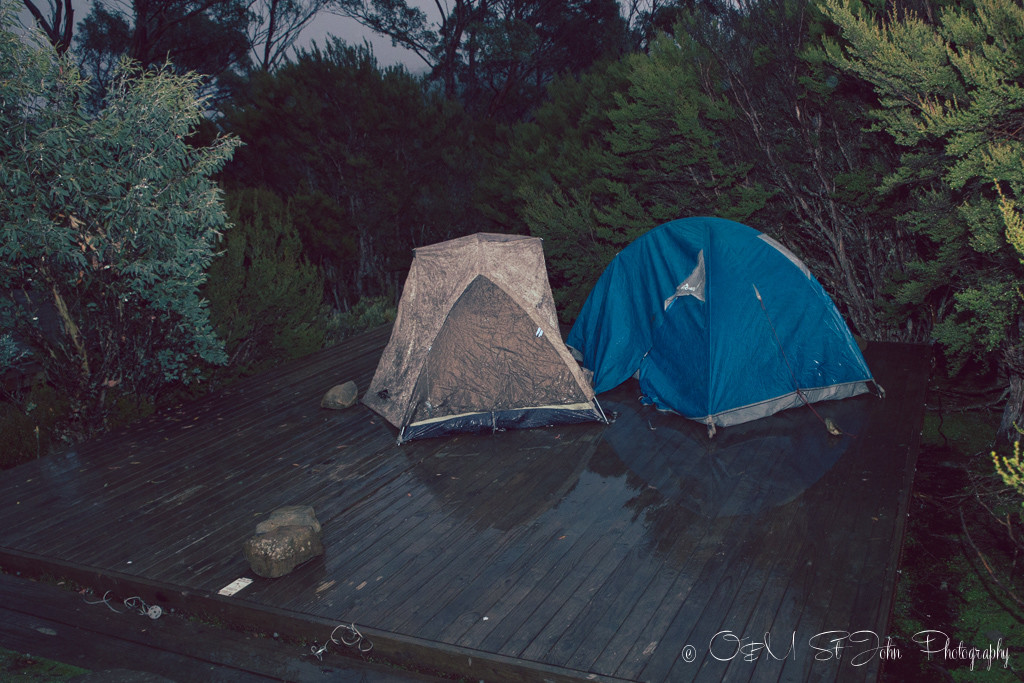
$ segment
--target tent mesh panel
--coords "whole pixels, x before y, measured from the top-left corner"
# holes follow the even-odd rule
[[[450,311],[430,350],[412,396],[415,407],[410,423],[483,410],[499,411],[541,406],[573,404],[589,401],[547,337],[537,334],[538,330],[529,317],[509,295],[483,275],[478,275],[464,291]]]

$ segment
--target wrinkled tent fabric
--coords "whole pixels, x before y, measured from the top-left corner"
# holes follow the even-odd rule
[[[562,341],[539,238],[481,233],[416,249],[399,305],[394,328],[363,402],[399,429],[399,442],[457,432],[533,427],[605,419],[586,376]]]
[[[747,226],[726,219],[701,217],[676,220],[660,226],[641,236],[616,256],[595,285],[567,339],[567,344],[581,354],[584,367],[594,371],[594,390],[599,394],[637,376],[646,401],[714,427],[738,424],[806,403],[848,397],[868,391],[875,382],[849,329],[826,292],[798,258],[773,239]]]

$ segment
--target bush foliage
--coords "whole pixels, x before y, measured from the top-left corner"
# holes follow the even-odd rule
[[[210,302],[210,316],[217,335],[224,342],[229,361],[225,374],[233,376],[252,374],[286,360],[304,355],[322,347],[325,335],[325,312],[323,308],[323,283],[319,273],[304,257],[300,238],[285,202],[267,189],[242,189],[227,193],[226,206],[233,225],[222,246],[222,252],[209,268],[209,280],[202,292]]]
[[[346,311],[333,314],[329,322],[329,335],[330,343],[336,343],[350,336],[394,321],[397,313],[397,308],[389,296],[363,298]]]

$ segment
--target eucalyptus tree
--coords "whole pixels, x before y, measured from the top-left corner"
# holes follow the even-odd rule
[[[60,55],[38,32],[26,38],[12,29],[16,21],[11,0],[0,1],[0,159],[0,185],[7,195],[0,205],[0,335],[6,332],[27,345],[43,368],[48,381],[67,397],[85,432],[103,421],[116,396],[152,402],[164,391],[200,381],[205,367],[227,360],[198,291],[226,224],[218,187],[210,180],[237,147],[237,140],[222,136],[203,149],[190,146],[187,139],[204,114],[196,76],[179,76],[164,69],[148,71],[125,59],[116,68],[104,108],[92,115],[82,109],[86,83],[68,55]]]
[[[301,32],[329,7],[335,0],[246,0],[250,17],[248,35],[253,65],[258,69],[269,70],[281,63],[294,49]]]
[[[92,52],[104,52],[115,57],[124,55],[146,68],[171,62],[180,70],[212,75],[243,62],[247,57],[249,44],[246,33],[249,21],[249,8],[246,0],[105,0],[93,4],[91,12],[83,21],[77,48]]]

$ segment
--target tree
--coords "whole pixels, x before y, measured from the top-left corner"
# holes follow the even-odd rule
[[[177,73],[195,72],[210,77],[216,77],[230,71],[248,67],[250,12],[245,0],[132,0],[127,7],[112,0],[93,3],[92,11],[82,22],[75,45],[82,67],[93,80],[94,91],[92,101],[99,103],[108,86],[112,69],[124,55],[145,68],[164,68],[169,62]]]
[[[131,0],[132,18],[131,37],[127,52],[129,57],[146,67],[170,61],[182,69],[193,70],[206,75],[215,75],[235,64],[243,62],[249,46],[245,36],[249,18],[246,4],[240,0]]]
[[[593,191],[591,187],[602,182],[609,165],[610,151],[604,137],[613,129],[609,111],[615,107],[615,95],[629,88],[628,68],[623,61],[607,61],[578,77],[563,76],[548,86],[546,102],[535,111],[532,120],[515,125],[502,145],[495,145],[489,155],[489,170],[481,180],[476,201],[481,211],[492,223],[491,230],[505,232],[530,232],[543,237],[549,276],[560,315],[569,322],[577,315],[590,289],[603,268],[630,237],[621,235],[610,242],[594,220],[586,199]]]
[[[263,70],[269,70],[281,63],[292,48],[302,30],[336,0],[249,0],[248,8],[251,16],[249,27],[249,41],[256,67]]]
[[[1008,377],[1009,393],[1000,430],[1013,440],[1024,409],[1024,316],[1020,288],[1024,268],[1021,264],[1019,206],[1024,190],[1024,64],[1021,47],[1024,36],[1024,11],[1019,4],[988,0],[943,9],[934,25],[913,12],[891,13],[879,20],[858,5],[830,0],[825,11],[841,27],[844,44],[830,42],[829,55],[835,64],[871,83],[879,96],[875,124],[905,149],[899,169],[888,179],[889,186],[905,188],[916,200],[914,208],[903,217],[911,229],[931,243],[925,257],[912,265],[913,279],[903,286],[902,297],[920,302],[950,300],[936,324],[934,334],[952,360],[954,371],[970,358],[988,358],[995,354]]]
[[[286,63],[272,73],[254,73],[224,112],[222,125],[248,143],[225,171],[224,178],[232,184],[268,188],[291,199],[289,207],[311,261],[321,269],[332,307],[343,311],[361,297],[395,294],[412,256],[413,247],[460,234],[472,225],[470,196],[477,168],[474,127],[460,108],[398,67],[380,70],[369,49],[348,47],[336,39],[325,48],[301,53],[294,63]]]
[[[834,29],[812,0],[743,0],[739,2],[702,1],[701,12],[678,11],[673,31],[677,40],[690,39],[702,46],[696,68],[712,76],[699,84],[706,90],[720,90],[737,115],[721,132],[724,143],[751,164],[751,177],[772,193],[756,226],[771,233],[804,259],[832,296],[855,332],[872,339],[926,339],[931,329],[928,317],[904,310],[890,316],[888,289],[914,255],[915,241],[894,219],[903,202],[898,193],[879,192],[882,179],[896,165],[897,153],[888,137],[868,130],[870,121],[865,113],[876,101],[869,87],[829,65],[821,48],[822,36]]]
[[[251,65],[263,70],[270,70],[280,63],[292,49],[302,30],[336,0],[137,0],[97,0],[82,25],[76,47],[86,71],[102,85],[111,66],[124,54],[146,66],[161,65],[169,60],[183,71],[195,71],[212,77],[235,71],[243,71]],[[53,18],[47,19],[37,10],[31,0],[24,0],[54,44],[71,45],[71,0],[65,0],[66,13],[57,4],[51,11]],[[53,26],[63,26],[63,33],[59,35]]]
[[[693,41],[663,37],[653,42],[649,55],[635,54],[601,72],[597,70],[577,80],[566,77],[550,90],[550,101],[539,109],[533,122],[517,127],[505,173],[514,196],[511,220],[522,220],[531,233],[544,238],[549,269],[563,315],[571,319],[578,311],[591,287],[614,254],[644,232],[667,220],[689,215],[718,215],[743,222],[762,208],[768,196],[764,188],[748,179],[751,164],[726,144],[722,132],[732,124],[736,114],[722,93],[702,86],[702,80],[719,81],[695,68],[702,48]]]
[[[542,101],[546,86],[558,75],[565,73],[578,75],[602,58],[620,56],[625,51],[627,30],[617,3],[604,0],[541,2],[533,0],[497,0],[486,5],[487,11],[468,27],[466,43],[460,52],[462,61],[457,70],[462,89],[460,96],[470,109],[506,121],[522,120]]]
[[[86,83],[67,56],[60,55],[37,33],[26,40],[13,31],[13,3],[3,0],[0,34],[0,183],[8,194],[0,209],[0,334],[10,333],[30,347],[50,382],[71,400],[84,433],[102,423],[113,396],[126,394],[154,401],[163,391],[198,382],[205,366],[226,361],[222,343],[216,338],[199,291],[226,222],[218,189],[209,179],[231,155],[238,141],[224,137],[199,150],[185,141],[202,117],[203,102],[197,98],[198,77],[173,75],[167,69],[145,72],[126,60],[118,67],[105,107],[93,117],[81,111]],[[52,316],[58,324],[48,329],[44,322]]]
[[[403,0],[337,0],[335,12],[355,19],[372,30],[413,51],[430,69],[429,80],[441,83],[448,98],[459,98],[470,111],[506,121],[519,120],[535,107],[549,82],[562,72],[578,74],[602,57],[621,54],[627,44],[627,27],[614,0],[471,0],[435,1],[435,21],[431,21],[423,10]]]
[[[437,25],[433,27],[425,12],[419,7],[409,5],[405,0],[338,0],[331,11],[338,15],[354,19],[376,33],[390,37],[395,45],[401,45],[416,54],[432,71],[432,78],[442,81],[446,95],[450,97],[456,94],[456,55],[468,25],[479,11],[482,4],[481,0],[454,0],[450,6],[446,0],[434,0],[434,6],[440,16]]]
[[[866,131],[865,105],[875,101],[870,89],[830,66],[815,46],[830,25],[809,1],[799,0],[761,0],[737,3],[702,0],[659,9],[652,19],[649,56],[633,55],[623,61],[630,68],[627,85],[610,87],[589,75],[584,79],[600,101],[585,93],[574,94],[564,82],[550,90],[552,103],[533,114],[537,124],[518,126],[501,185],[518,188],[519,200],[492,199],[493,212],[503,222],[516,215],[527,218],[532,229],[550,231],[561,222],[566,241],[546,233],[548,252],[568,249],[554,260],[564,262],[578,285],[563,291],[569,311],[585,294],[594,271],[632,238],[663,220],[708,212],[750,222],[796,251],[817,274],[856,331],[870,339],[925,338],[930,330],[926,319],[911,327],[891,314],[887,290],[914,254],[915,240],[892,223],[902,198],[877,191],[882,178],[896,163],[894,147],[884,136]],[[579,97],[589,98],[590,113],[580,120],[566,107],[578,107]],[[593,254],[593,262],[575,260],[577,254]],[[538,130],[546,125],[559,132],[546,135]]]
[[[131,27],[123,15],[109,10],[96,2],[75,40],[76,48],[75,52],[81,69],[91,81],[91,86],[88,90],[90,105],[94,111],[102,107],[102,101],[114,78],[114,72],[121,60],[126,55],[131,39]]]

